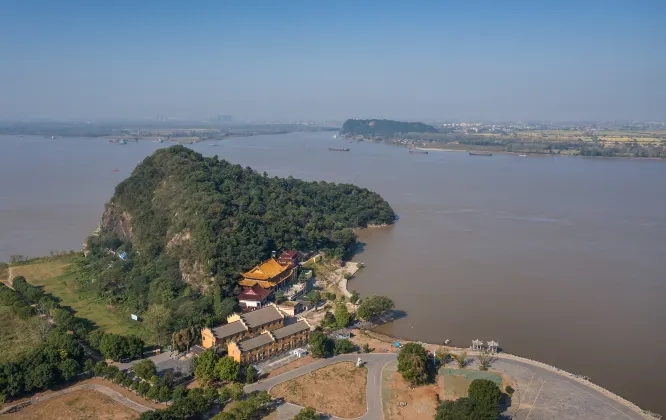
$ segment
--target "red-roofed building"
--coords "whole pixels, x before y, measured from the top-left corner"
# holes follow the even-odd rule
[[[289,266],[290,268],[294,268],[298,262],[298,253],[294,250],[286,250],[288,251],[283,251],[277,260],[279,264],[285,266]]]
[[[273,288],[264,288],[259,285],[260,284],[256,284],[251,287],[245,287],[242,292],[238,297],[239,303],[241,307],[250,308],[260,308],[267,304],[269,298],[273,291]]]

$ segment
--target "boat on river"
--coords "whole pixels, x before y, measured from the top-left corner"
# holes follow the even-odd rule
[[[335,151],[348,152],[351,150],[348,148],[328,148],[329,151]]]
[[[409,152],[411,154],[428,154],[428,151],[419,149],[410,149]]]
[[[469,155],[472,156],[492,156],[492,153],[488,152],[469,152]]]

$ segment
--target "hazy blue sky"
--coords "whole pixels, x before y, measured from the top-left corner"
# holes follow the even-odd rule
[[[204,118],[218,114],[231,114],[238,118],[287,119],[370,117],[421,119],[612,119],[666,120],[666,0],[587,1],[537,0],[443,1],[250,1],[180,2],[160,1],[58,1],[0,0],[0,119],[36,117],[62,118],[151,117],[161,114],[174,118]]]

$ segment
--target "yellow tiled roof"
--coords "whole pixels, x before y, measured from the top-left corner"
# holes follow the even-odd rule
[[[270,259],[255,267],[251,270],[241,275],[246,279],[259,280],[269,280],[277,276],[283,272],[289,269],[289,267],[280,265],[275,259],[271,258]]]

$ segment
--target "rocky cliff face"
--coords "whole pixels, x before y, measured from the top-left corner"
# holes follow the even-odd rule
[[[132,217],[130,213],[123,211],[114,203],[108,203],[101,218],[100,227],[103,232],[112,232],[124,240],[128,240],[132,241],[134,238],[132,226]]]

